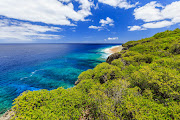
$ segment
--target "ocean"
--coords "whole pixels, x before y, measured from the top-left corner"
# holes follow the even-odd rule
[[[74,86],[74,83],[81,72],[85,71],[85,70],[94,68],[98,64],[104,62],[109,54],[104,52],[104,50],[113,46],[117,46],[117,44],[0,44],[0,114],[2,114],[11,108],[14,97],[15,98],[23,92],[27,90],[31,90],[32,91],[36,90],[45,89],[51,90],[60,87],[69,88]]]

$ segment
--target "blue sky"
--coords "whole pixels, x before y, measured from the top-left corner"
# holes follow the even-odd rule
[[[176,28],[180,28],[180,1],[176,0],[160,0],[156,1],[148,0],[85,0],[15,0],[0,0],[0,43],[123,43],[132,40],[137,40],[151,36],[158,32],[168,30],[172,30]]]

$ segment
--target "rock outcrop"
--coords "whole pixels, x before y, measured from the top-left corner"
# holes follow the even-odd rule
[[[1,117],[0,116],[0,120],[10,120],[14,115],[14,113],[11,109],[9,110]]]
[[[107,58],[106,62],[110,64],[111,64],[111,62],[115,59],[117,59],[121,58],[121,54],[119,53],[115,53],[111,55]]]
[[[100,77],[100,83],[102,84],[108,81],[107,75],[106,74]]]
[[[81,80],[79,79],[73,84],[75,85],[79,84]]]

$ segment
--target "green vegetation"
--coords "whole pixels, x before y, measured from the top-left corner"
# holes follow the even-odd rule
[[[78,84],[74,87],[68,89],[60,88],[50,91],[45,90],[35,91],[27,91],[23,93],[17,98],[15,99],[13,109],[15,111],[15,115],[13,119],[21,120],[28,119],[26,120],[37,119],[56,120],[60,119],[65,120],[87,119],[112,120],[134,119],[141,120],[149,119],[166,120],[164,119],[173,120],[180,120],[180,29],[176,29],[173,31],[167,31],[157,34],[150,38],[143,39],[138,41],[130,41],[123,45],[128,50],[123,50],[118,54],[121,54],[121,58],[113,60],[111,64],[105,63],[99,64],[92,70],[87,70],[80,75]]]

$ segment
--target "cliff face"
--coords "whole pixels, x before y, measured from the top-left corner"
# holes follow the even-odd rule
[[[180,119],[180,68],[180,28],[173,31],[167,31],[157,34],[152,37],[136,41],[131,41],[123,44],[124,49],[121,52],[110,55],[105,63],[98,64],[94,69],[83,72],[79,77],[75,87],[68,89],[59,88],[51,91],[44,90],[36,91],[29,91],[25,92],[15,100],[13,109],[16,113],[14,117],[21,119],[91,119],[103,119],[103,120],[120,119]]]
[[[115,53],[111,55],[107,58],[106,62],[110,64],[113,60],[121,58],[121,54],[119,53]]]

